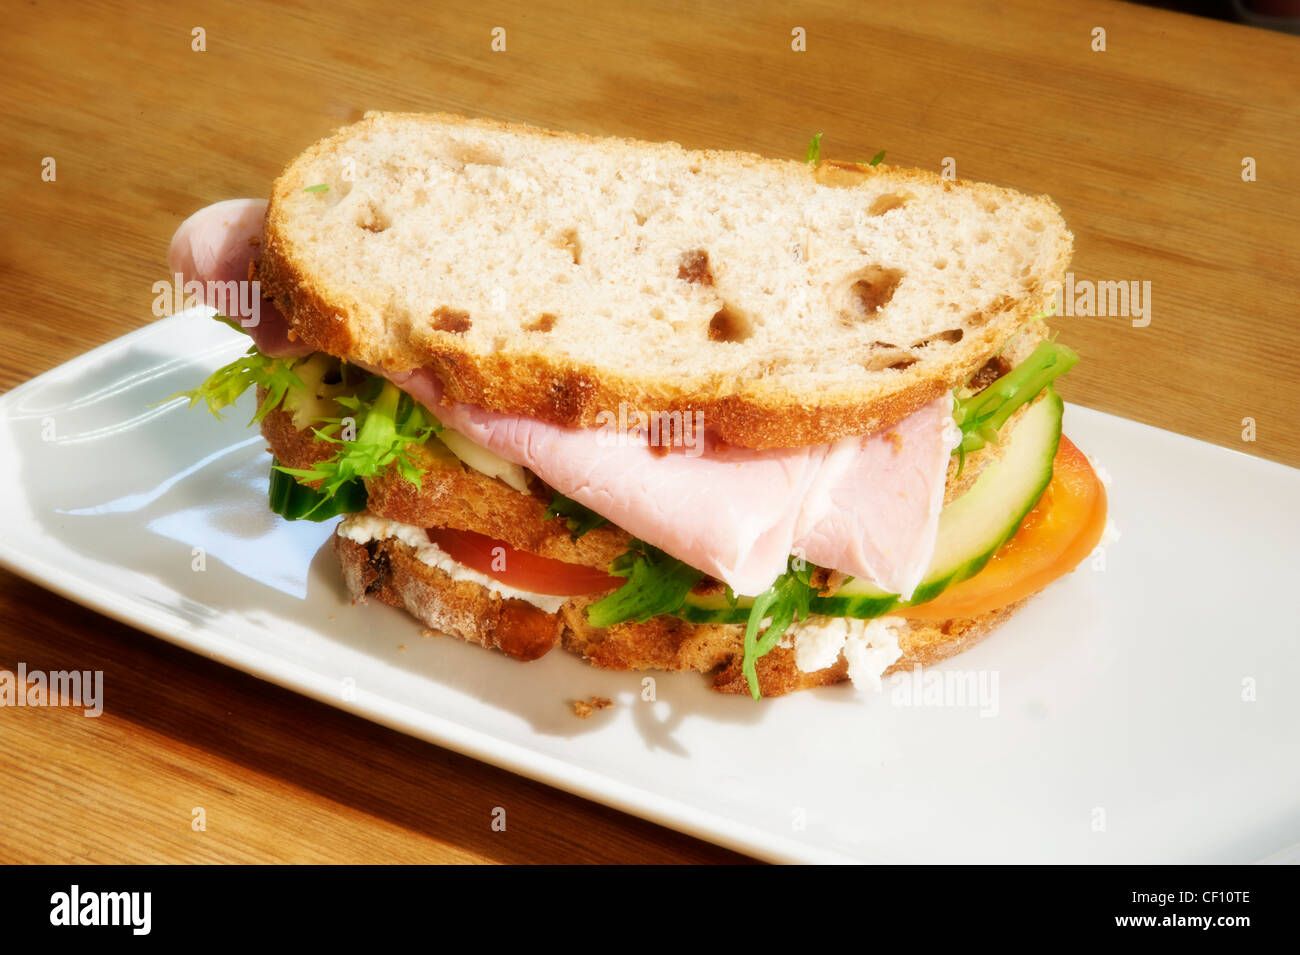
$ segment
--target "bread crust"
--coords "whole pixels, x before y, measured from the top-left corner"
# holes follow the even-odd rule
[[[897,422],[974,373],[1022,326],[1045,309],[1052,284],[1062,279],[1072,251],[1072,238],[1060,222],[1059,210],[1047,196],[1034,197],[1052,221],[1058,255],[1042,275],[1027,277],[1019,297],[1000,296],[982,314],[979,326],[941,357],[924,357],[912,367],[897,371],[897,383],[842,386],[813,393],[794,391],[780,380],[717,374],[670,380],[621,373],[546,352],[483,353],[471,349],[455,331],[421,330],[421,335],[375,342],[358,332],[351,316],[358,304],[332,294],[326,277],[313,274],[287,235],[290,221],[285,202],[304,187],[300,170],[367,124],[420,120],[457,123],[493,130],[559,137],[594,148],[612,142],[587,136],[534,129],[520,125],[437,114],[369,114],[359,125],[342,129],[308,149],[275,183],[267,212],[262,252],[255,271],[264,291],[288,318],[292,336],[332,355],[400,372],[427,366],[443,382],[446,399],[472,403],[497,412],[523,415],[567,427],[596,427],[598,414],[623,404],[662,412],[700,412],[709,429],[731,444],[757,449],[824,444],[848,435],[869,433]],[[931,172],[829,162],[817,167],[745,153],[702,151],[690,154],[714,162],[783,165],[790,175],[868,180],[883,177],[902,188],[910,183],[973,190],[994,202],[1015,193],[989,184],[949,181]],[[665,145],[615,141],[648,151]]]
[[[969,649],[987,637],[1022,607],[1029,597],[1009,605],[971,618],[958,618],[941,621],[912,620],[899,636],[899,645],[903,653],[899,660],[883,672],[882,678],[918,666],[929,666]],[[848,667],[842,655],[832,667],[810,673],[800,670],[796,664],[794,650],[779,646],[756,662],[756,668],[761,690],[765,696],[776,696],[793,691],[838,683],[848,679]],[[742,670],[743,656],[737,655],[714,677],[713,689],[725,693],[749,694],[749,688]]]
[[[516,598],[505,599],[472,581],[454,580],[448,574],[419,561],[407,545],[387,539],[363,545],[337,535],[332,538],[333,548],[341,563],[344,581],[354,601],[363,603],[370,597],[406,611],[432,629],[490,649],[496,649],[513,658],[525,662],[541,658],[559,642],[562,626],[560,617]]]
[[[690,671],[711,675],[714,691],[730,694],[750,693],[742,668],[744,625],[694,624],[669,615],[602,628],[591,627],[584,615],[591,598],[572,598],[553,614],[518,599],[503,599],[473,581],[456,581],[442,571],[419,562],[406,544],[393,540],[375,541],[364,545],[335,534],[331,543],[342,565],[344,581],[355,602],[373,598],[405,610],[432,629],[525,661],[539,658],[558,644],[597,668],[622,671],[645,670]],[[903,656],[883,675],[935,663],[975,646],[1025,604],[1027,599],[973,618],[942,621],[909,621],[898,637]],[[762,696],[773,697],[848,680],[848,669],[843,657],[826,669],[807,673],[796,667],[794,650],[778,646],[757,662],[756,671]]]

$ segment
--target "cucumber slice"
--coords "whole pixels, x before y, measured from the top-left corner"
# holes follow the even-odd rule
[[[319,491],[298,483],[293,477],[277,469],[278,462],[273,456],[268,491],[270,510],[290,520],[304,519],[315,522],[321,522],[341,514],[356,513],[365,509],[368,497],[368,493],[363,481],[357,478],[346,483],[332,496],[328,497]]]
[[[1055,391],[1049,388],[1041,400],[1031,406],[1008,439],[1009,444],[1001,459],[985,468],[970,490],[942,510],[934,557],[921,585],[907,603],[861,579],[850,580],[831,597],[812,596],[809,612],[834,617],[874,618],[904,605],[916,605],[933,599],[951,585],[975,575],[1014,533],[1048,486],[1060,436],[1063,405]],[[733,607],[722,593],[703,596],[691,593],[676,614],[694,623],[746,623],[752,599],[743,597]]]
[[[1061,431],[1062,401],[1051,388],[1029,409],[1009,439],[1009,444],[1001,459],[987,467],[968,491],[942,511],[935,553],[926,575],[910,601],[904,602],[864,580],[850,580],[833,597],[812,597],[810,612],[831,616],[878,617],[900,606],[915,606],[933,599],[949,586],[975,575],[1001,546],[1015,534],[1050,482]]]
[[[728,602],[724,593],[705,595],[689,593],[684,604],[674,614],[693,623],[746,623],[754,600],[750,597],[740,597],[734,606]]]

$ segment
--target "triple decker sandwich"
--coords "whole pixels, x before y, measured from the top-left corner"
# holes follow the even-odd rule
[[[1070,259],[1072,238],[1050,199],[878,164],[825,161],[812,146],[807,162],[566,133],[448,115],[373,113],[307,149],[276,181],[269,201],[223,202],[194,214],[177,232],[168,257],[173,270],[194,281],[257,279],[263,297],[254,316],[229,307],[221,318],[253,339],[249,351],[186,396],[219,412],[256,387],[258,422],[272,452],[270,506],[287,519],[340,520],[331,541],[354,601],[378,600],[406,610],[427,627],[528,662],[560,646],[602,669],[703,671],[720,692],[770,696],[847,680],[871,688],[893,670],[931,664],[971,646],[1095,549],[1105,525],[1106,495],[1086,457],[1061,434],[1062,404],[1052,384],[1078,357],[1053,339],[1044,320]]]

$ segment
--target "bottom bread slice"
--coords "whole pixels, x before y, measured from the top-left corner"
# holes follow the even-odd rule
[[[405,610],[432,629],[490,649],[497,649],[518,660],[529,661],[542,657],[560,641],[563,622],[557,613],[549,613],[520,599],[505,599],[472,580],[454,580],[450,574],[419,561],[410,545],[390,538],[361,544],[335,534],[331,540],[341,563],[344,581],[355,603],[371,597]]]
[[[457,580],[445,571],[420,561],[411,546],[392,538],[359,543],[335,533],[332,539],[348,590],[356,603],[371,597],[404,610],[432,629],[525,661],[537,659],[558,645],[602,669],[696,671],[712,675],[714,690],[726,693],[750,692],[742,671],[744,626],[736,624],[696,624],[668,615],[602,628],[592,627],[583,610],[592,598],[571,598],[552,613],[517,598],[504,598],[473,580]],[[993,631],[1025,603],[1028,598],[975,617],[941,621],[909,621],[897,631],[901,656],[883,675],[919,665],[929,665],[966,650]],[[792,648],[778,646],[756,662],[759,686],[763,696],[778,696],[793,691],[838,683],[848,679],[848,667],[843,655],[830,667],[808,673],[798,668]]]

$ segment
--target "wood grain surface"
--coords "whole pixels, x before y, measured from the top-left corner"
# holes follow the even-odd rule
[[[1300,466],[1300,199],[1300,39],[1116,2],[700,4],[417,3],[61,3],[15,0],[0,34],[3,155],[0,159],[0,390],[146,323],[170,233],[189,212],[217,199],[264,194],[280,168],[314,140],[370,109],[448,110],[570,129],[800,157],[812,132],[824,132],[823,156],[861,160],[887,148],[887,162],[937,169],[950,156],[959,175],[1053,195],[1075,234],[1077,280],[1151,282],[1149,325],[1122,316],[1057,318],[1055,325],[1084,358],[1060,388],[1069,400],[1275,460]],[[381,728],[181,651],[0,571],[0,667],[101,669],[119,692],[99,720],[69,709],[0,709],[0,861],[743,862],[744,858]],[[492,832],[490,812],[508,806],[509,831]],[[793,28],[807,29],[807,52],[791,51]],[[506,51],[490,50],[492,28],[506,28]],[[191,830],[192,808],[205,807],[207,831]],[[1243,158],[1255,159],[1257,181],[1242,181]],[[45,157],[56,160],[56,181],[41,180]],[[1242,441],[1243,418],[1255,420],[1256,441]],[[1095,27],[1106,30],[1106,51],[1092,50]],[[203,28],[206,50],[192,50],[194,28]]]

